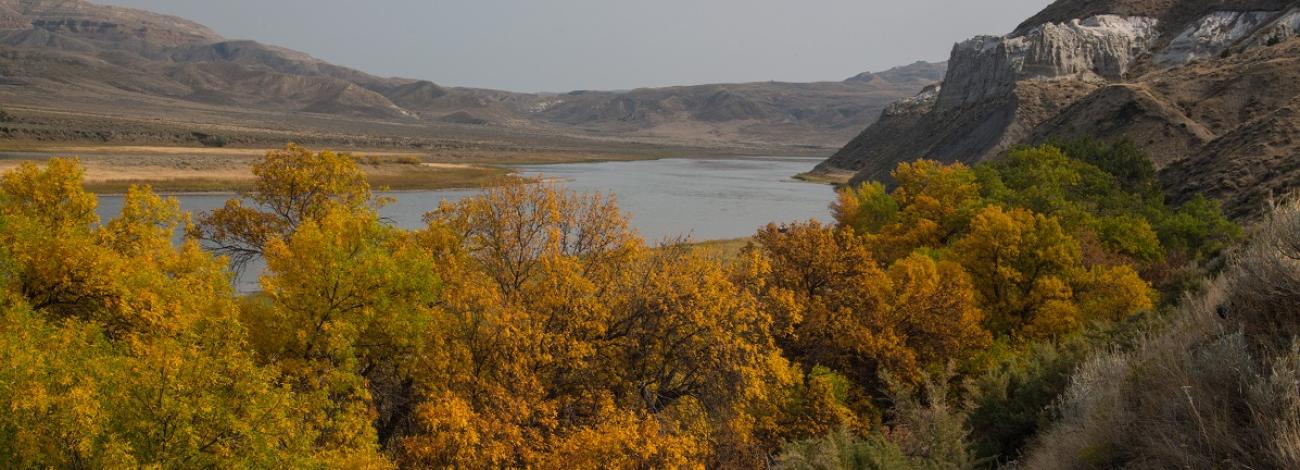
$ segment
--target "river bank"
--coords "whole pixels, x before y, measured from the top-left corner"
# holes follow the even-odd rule
[[[102,194],[122,194],[132,185],[150,185],[158,192],[179,193],[233,193],[250,189],[254,181],[251,165],[268,150],[260,148],[224,148],[145,146],[107,146],[10,143],[0,147],[0,173],[28,162],[40,163],[55,157],[78,158],[85,170],[84,184],[88,190]],[[511,166],[521,165],[642,160],[658,159],[676,155],[668,152],[612,152],[526,149],[512,150],[399,151],[362,149],[347,152],[356,157],[372,187],[396,190],[432,190],[476,187],[513,173]]]

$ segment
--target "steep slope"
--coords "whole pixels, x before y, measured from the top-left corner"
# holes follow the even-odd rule
[[[1088,135],[1107,139],[1130,138],[1147,149],[1158,168],[1166,169],[1164,180],[1173,194],[1185,195],[1204,190],[1204,181],[1229,179],[1236,174],[1233,148],[1270,148],[1273,156],[1300,149],[1284,141],[1256,142],[1273,136],[1255,127],[1261,118],[1283,123],[1290,115],[1283,112],[1300,92],[1300,69],[1294,36],[1300,27],[1300,9],[1291,2],[1261,1],[1212,2],[1195,0],[1112,1],[1100,2],[1059,1],[1005,37],[979,37],[955,46],[942,88],[899,104],[819,167],[817,173],[853,176],[858,179],[884,179],[897,162],[921,157],[972,163],[1000,156],[1013,145]],[[1232,213],[1243,217],[1259,213],[1257,189],[1278,189],[1293,178],[1289,169],[1275,168],[1248,184],[1235,183],[1213,193],[1226,201]],[[1268,127],[1283,133],[1285,124]],[[1220,141],[1232,137],[1233,145]]]
[[[1296,195],[1295,190],[1300,186],[1300,97],[1293,97],[1290,102],[1219,137],[1190,157],[1178,161],[1165,169],[1161,176],[1166,185],[1177,189],[1173,196],[1179,200],[1185,200],[1197,194],[1203,194],[1223,200],[1233,216],[1248,216]]]

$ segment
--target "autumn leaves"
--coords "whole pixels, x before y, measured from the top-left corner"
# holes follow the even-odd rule
[[[536,181],[487,187],[480,195],[433,209],[422,230],[404,231],[383,223],[376,200],[350,156],[289,146],[258,163],[256,191],[190,223],[173,202],[138,187],[128,194],[122,216],[101,225],[74,161],[54,160],[45,169],[25,165],[0,181],[0,404],[15,412],[0,416],[0,452],[22,466],[115,465],[298,467],[619,468],[762,467],[788,442],[843,433],[866,435],[882,428],[889,390],[918,383],[936,373],[981,374],[980,354],[991,344],[1049,339],[1151,308],[1157,296],[1146,279],[1167,279],[1173,259],[1192,259],[1235,236],[1212,219],[1216,211],[1182,214],[1150,196],[1122,190],[1117,173],[1051,148],[1020,150],[1003,164],[974,168],[923,161],[898,166],[892,191],[877,183],[843,190],[833,208],[838,224],[800,223],[762,228],[737,260],[719,260],[685,245],[650,247],[633,232],[610,195],[573,193],[556,184]],[[225,259],[239,262],[262,256],[267,264],[260,294],[239,298],[231,291]],[[1109,147],[1092,152],[1098,164],[1120,161]],[[189,237],[177,248],[170,237],[182,225]]]

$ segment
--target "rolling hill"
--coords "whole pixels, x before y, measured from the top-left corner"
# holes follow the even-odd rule
[[[273,122],[291,133],[327,133],[310,122],[315,119],[356,120],[383,123],[363,132],[409,134],[409,128],[427,129],[427,135],[552,135],[720,146],[771,146],[823,148],[838,146],[875,120],[889,103],[913,94],[943,77],[944,65],[921,62],[878,73],[864,73],[847,80],[816,83],[769,82],[543,94],[441,86],[428,80],[382,77],[322,61],[307,54],[250,40],[230,40],[199,24],[166,15],[75,0],[0,0],[0,101],[10,108],[94,113],[99,116],[201,123],[226,122]],[[10,138],[55,138],[24,126],[9,126]]]

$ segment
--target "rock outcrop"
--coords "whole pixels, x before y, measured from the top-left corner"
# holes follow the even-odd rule
[[[896,163],[922,157],[948,162],[973,163],[1001,156],[1012,146],[1087,135],[1108,139],[1130,138],[1147,149],[1157,166],[1170,172],[1164,180],[1176,197],[1185,197],[1201,181],[1223,176],[1213,162],[1233,157],[1227,149],[1258,148],[1260,144],[1240,142],[1260,137],[1258,120],[1284,121],[1293,115],[1283,112],[1300,92],[1296,31],[1300,29],[1300,7],[1271,1],[1205,2],[1197,0],[1117,1],[1102,2],[1058,1],[1036,17],[1046,21],[1035,25],[1024,24],[1008,37],[981,36],[955,45],[942,87],[900,102],[883,112],[880,119],[814,171],[829,175],[853,174],[856,180],[885,179]],[[1257,212],[1257,197],[1239,194],[1259,188],[1277,189],[1278,185],[1263,181],[1245,185],[1228,185],[1237,191],[1213,193],[1228,202],[1229,210],[1244,217]],[[1300,149],[1273,142],[1268,145],[1270,156]],[[1294,177],[1285,171],[1269,181],[1289,181]],[[1286,129],[1285,125],[1271,124],[1267,129]],[[1088,15],[1069,18],[1067,11]]]

